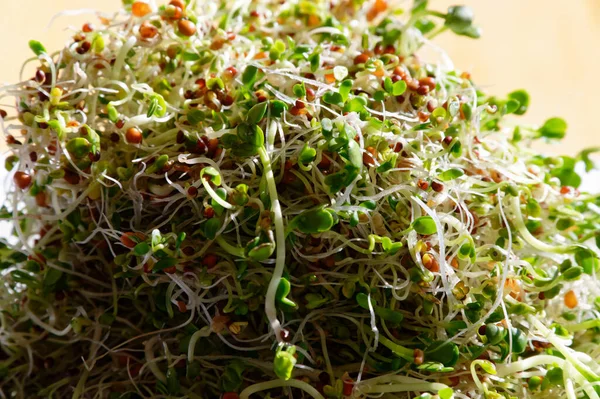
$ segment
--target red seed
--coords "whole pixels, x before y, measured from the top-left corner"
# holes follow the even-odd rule
[[[81,55],[86,53],[90,50],[91,46],[91,43],[87,41],[83,41],[80,46],[76,48],[76,52]]]
[[[39,83],[44,83],[45,79],[46,81],[46,76],[45,72],[42,71],[38,69],[36,72],[35,76],[35,80]]]
[[[126,135],[126,139],[128,143],[133,144],[138,144],[142,142],[143,136],[142,138],[142,133],[138,128],[132,127],[127,130]]]
[[[417,185],[421,190],[427,190],[429,186],[429,184],[428,182],[421,179],[419,179]]]
[[[420,365],[423,363],[424,359],[424,353],[423,351],[419,349],[415,349],[413,355],[414,362],[416,365]]]
[[[209,206],[204,209],[203,216],[206,218],[210,218],[214,217],[215,213],[213,208]]]
[[[177,270],[176,266],[173,266],[163,269],[165,273],[170,274],[175,274]]]
[[[21,171],[17,171],[14,176],[14,179],[13,177],[15,183],[20,189],[24,190],[30,186],[32,182],[32,176],[27,173]]]
[[[5,110],[1,109],[0,110],[0,118],[5,119],[7,116],[7,112]]]
[[[81,178],[79,174],[71,171],[72,170],[65,169],[64,173],[65,173],[63,178],[66,181],[70,184],[75,185],[79,184]]]
[[[401,152],[403,148],[403,144],[400,142],[398,142],[393,145],[393,150],[396,154],[397,153]]]
[[[354,382],[351,380],[344,380],[343,383],[343,395],[348,396],[352,395],[353,390],[354,386]]]
[[[203,257],[202,262],[203,265],[209,267],[213,267],[217,264],[218,260],[218,259],[217,255],[213,254],[208,254]]]
[[[90,23],[85,23],[82,28],[83,32],[88,33],[94,31],[94,26]]]
[[[428,94],[430,90],[428,86],[419,86],[417,90],[416,90],[419,95],[426,95]]]
[[[239,395],[237,393],[233,392],[228,392],[223,394],[222,399],[239,399]]]
[[[130,237],[136,237],[135,233],[131,232],[126,232],[121,236],[120,240],[122,244],[128,248],[133,248],[137,245],[136,242]]]
[[[115,133],[111,133],[110,138],[111,141],[115,143],[118,143],[120,141],[120,137],[119,134]]]
[[[179,311],[183,313],[187,311],[187,307],[185,303],[182,301],[177,301],[177,305],[179,309]]]
[[[118,120],[115,125],[118,129],[119,129],[123,128],[125,123],[124,120]]]

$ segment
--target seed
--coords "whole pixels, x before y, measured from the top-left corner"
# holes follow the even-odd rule
[[[280,334],[281,339],[286,342],[287,342],[290,340],[291,336],[290,331],[286,329],[281,329]]]
[[[91,43],[87,41],[83,41],[79,47],[77,47],[76,52],[81,55],[86,53],[90,50],[91,46]]]
[[[203,265],[209,267],[213,267],[217,264],[218,260],[218,259],[217,255],[210,253],[212,254],[208,254],[203,257],[202,262]]]
[[[439,272],[439,265],[437,261],[434,256],[429,253],[425,253],[422,258],[423,264],[425,268],[432,272]]]
[[[37,193],[35,197],[36,204],[40,207],[46,207],[46,194],[43,192],[41,191]]]
[[[165,9],[165,13],[167,17],[173,20],[178,20],[182,18],[183,14],[183,9],[179,7],[172,5],[168,5]]]
[[[427,102],[427,109],[430,113],[434,111],[436,107],[437,101],[433,100],[431,100]]]
[[[415,349],[413,355],[414,363],[417,365],[421,365],[424,361],[424,353],[423,351],[419,349]]]
[[[312,88],[308,87],[306,87],[306,96],[307,100],[311,101],[314,100],[316,94],[314,90]]]
[[[75,185],[79,184],[80,180],[80,175],[67,169],[65,169],[63,178],[66,181],[70,184]]]
[[[83,32],[88,33],[94,31],[94,26],[90,23],[85,23],[82,28]]]
[[[32,162],[36,162],[38,158],[38,156],[36,152],[30,152],[29,156]]]
[[[422,86],[427,86],[429,89],[429,91],[433,91],[436,87],[436,82],[434,78],[430,77],[426,77],[419,80],[419,84]]]
[[[178,28],[180,33],[185,36],[189,37],[195,34],[196,32],[196,27],[194,23],[188,20],[179,20],[178,23]]]
[[[434,191],[437,192],[441,192],[444,190],[444,186],[443,184],[435,180],[431,182],[431,186]]]
[[[132,127],[127,130],[126,135],[126,139],[128,143],[133,144],[138,144],[142,142],[142,133],[138,128]]]
[[[179,46],[178,46],[174,44],[172,45],[171,45],[167,48],[167,52],[166,53],[169,58],[174,59],[179,51]]]
[[[123,128],[125,123],[124,120],[118,120],[115,125],[118,129],[119,129]]]
[[[483,324],[479,327],[478,332],[481,336],[485,335],[486,331],[486,326],[487,325]]]
[[[156,37],[158,33],[158,29],[153,25],[147,21],[144,21],[140,27],[140,34],[142,38],[146,39],[150,39]]]
[[[177,301],[177,304],[179,311],[183,313],[187,311],[187,308],[186,304],[182,301]]]
[[[42,71],[38,69],[36,72],[35,79],[38,83],[44,83],[45,79],[46,81],[46,76],[45,72]]]
[[[409,79],[411,80],[407,80],[407,85],[408,89],[415,91],[419,89],[420,86],[418,80],[414,79]]]
[[[300,100],[296,100],[295,105],[296,108],[301,109],[305,108],[305,103]]]
[[[147,3],[139,1],[137,1],[133,3],[132,8],[132,14],[137,17],[142,17],[152,12],[151,7]]]
[[[429,184],[428,182],[421,179],[418,180],[417,186],[422,190],[427,190],[429,186]]]
[[[203,212],[203,216],[208,219],[214,217],[215,213],[213,208],[209,206],[205,208]]]
[[[170,274],[175,274],[177,270],[176,267],[177,266],[173,266],[163,269],[165,273]]]
[[[234,99],[231,95],[227,94],[223,99],[221,102],[223,106],[230,106],[233,104],[234,100]]]
[[[190,186],[187,191],[188,196],[192,197],[192,198],[196,197],[198,193],[198,189],[194,186]]]
[[[426,95],[428,94],[430,90],[428,86],[422,85],[424,86],[419,86],[417,90],[416,90],[419,95]]]
[[[120,240],[122,244],[128,248],[133,248],[136,246],[136,242],[130,237],[135,236],[135,233],[130,232],[126,232],[121,236]]]
[[[374,147],[373,147],[368,146],[366,150],[367,152],[363,153],[363,164],[366,166],[374,166],[375,164],[375,159],[377,155],[377,153]]]
[[[17,171],[14,176],[14,179],[13,177],[15,183],[20,189],[24,190],[29,187],[32,181],[32,179],[31,175],[21,171]]]
[[[186,5],[184,1],[178,0],[172,0],[168,3],[183,10],[186,8]]]
[[[0,118],[5,119],[7,116],[7,112],[5,110],[1,109],[0,110]]]
[[[230,79],[234,77],[238,74],[238,72],[236,68],[232,66],[231,66],[227,68],[226,69],[224,73],[224,77]]]
[[[207,147],[208,147],[208,151],[207,152],[209,155],[210,156],[214,155],[218,148],[219,143],[219,139],[215,138],[213,138],[209,140]]]
[[[578,304],[578,300],[576,295],[574,291],[572,290],[571,290],[566,293],[564,298],[564,302],[567,307],[571,309],[575,308]]]
[[[443,143],[447,146],[451,144],[453,140],[453,137],[451,136],[446,136],[443,141]]]
[[[425,121],[429,120],[430,114],[420,111],[418,113],[418,117],[421,122],[427,122]]]
[[[118,143],[120,141],[120,137],[119,134],[113,132],[110,136],[110,140],[115,143]]]
[[[354,64],[356,65],[365,63],[370,59],[369,55],[365,53],[362,53],[360,54],[354,58]]]

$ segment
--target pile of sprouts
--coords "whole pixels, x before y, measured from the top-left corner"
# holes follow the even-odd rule
[[[388,0],[268,0],[172,1],[165,5],[125,0],[123,10],[81,27],[62,51],[49,52],[40,41],[30,41],[35,76],[0,89],[0,98],[15,98],[0,120],[10,151],[5,160],[11,184],[0,217],[12,222],[11,236],[0,243],[0,398],[226,398],[600,398],[600,286],[597,281],[600,234],[600,196],[579,192],[578,162],[592,168],[588,150],[575,157],[546,157],[528,149],[532,140],[559,140],[568,128],[562,118],[550,118],[539,127],[517,124],[529,105],[528,93],[520,89],[504,97],[489,97],[476,87],[467,73],[456,72],[445,54],[429,40],[445,31],[475,39],[480,34],[469,8],[456,5],[443,12],[430,9],[427,0],[411,3]]]

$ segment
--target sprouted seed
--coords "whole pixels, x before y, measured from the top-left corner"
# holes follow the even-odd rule
[[[35,76],[0,89],[0,98],[15,99],[0,115],[10,154],[5,158],[11,186],[0,216],[13,222],[11,234],[0,246],[0,395],[4,398],[317,398],[600,398],[600,287],[597,282],[600,221],[600,196],[579,192],[578,162],[591,169],[590,148],[576,157],[548,157],[528,149],[532,140],[560,140],[568,128],[563,119],[551,117],[539,128],[517,122],[531,101],[526,91],[517,90],[504,97],[490,97],[478,89],[468,73],[458,72],[430,39],[447,30],[473,39],[480,36],[469,7],[451,6],[445,13],[432,9],[426,0],[406,4],[383,0],[319,1],[172,1],[168,4],[123,0],[124,10],[83,26],[63,50],[51,53],[40,41],[30,40]]]

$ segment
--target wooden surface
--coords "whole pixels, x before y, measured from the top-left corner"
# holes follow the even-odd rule
[[[532,96],[531,110],[522,118],[529,123],[542,123],[547,117],[562,116],[569,122],[569,135],[560,145],[543,148],[547,152],[574,154],[585,146],[600,145],[600,134],[595,126],[596,106],[596,94],[600,92],[600,81],[597,77],[600,69],[600,51],[596,48],[600,38],[600,3],[596,0],[551,1],[545,0],[432,0],[433,7],[443,10],[449,5],[459,3],[469,4],[475,11],[477,23],[485,30],[480,40],[462,39],[448,33],[435,41],[452,56],[457,68],[471,72],[475,80],[489,92],[500,95],[519,88],[526,88]],[[48,49],[58,49],[70,36],[67,26],[81,26],[82,22],[95,21],[95,15],[63,16],[56,19],[50,29],[46,28],[52,16],[63,10],[93,8],[105,11],[115,11],[121,0],[0,0],[0,39],[3,55],[0,65],[0,82],[13,82],[17,80],[22,61],[31,55],[27,45],[29,39],[41,40]]]

